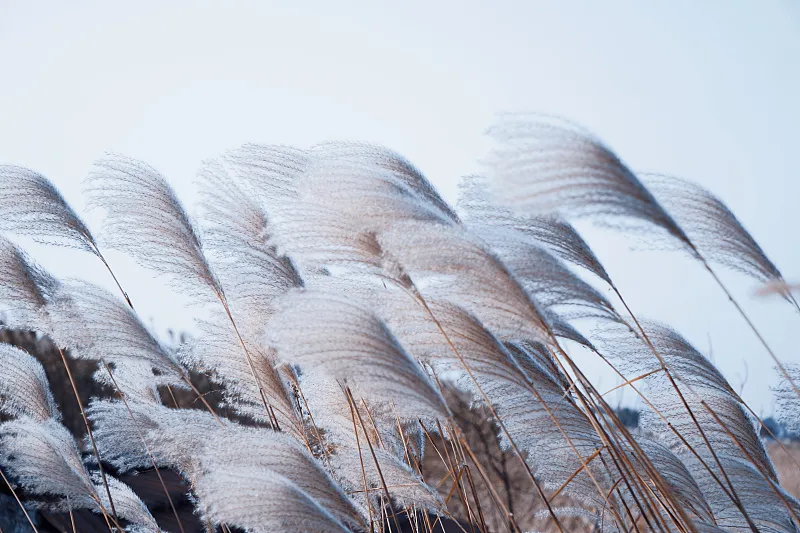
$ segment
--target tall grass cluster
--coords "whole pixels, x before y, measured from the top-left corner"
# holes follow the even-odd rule
[[[780,409],[786,420],[800,420],[800,371],[776,355],[717,275],[718,267],[732,268],[777,291],[792,314],[800,308],[778,269],[720,199],[697,185],[667,176],[637,176],[598,138],[571,123],[538,116],[503,116],[489,132],[495,143],[482,174],[463,178],[457,206],[448,205],[424,176],[400,155],[375,145],[330,142],[307,149],[249,144],[204,163],[197,180],[201,198],[193,221],[162,174],[145,163],[115,154],[97,162],[85,183],[89,205],[105,217],[97,237],[44,176],[22,167],[0,166],[0,232],[87,251],[104,264],[120,291],[115,295],[85,280],[57,280],[8,239],[0,240],[0,299],[8,325],[49,337],[57,347],[88,436],[78,442],[63,424],[42,365],[24,350],[0,344],[0,470],[2,481],[29,517],[34,508],[71,513],[87,509],[100,515],[109,530],[162,531],[141,496],[117,478],[130,472],[155,471],[173,510],[165,475],[176,471],[184,480],[195,511],[207,531],[434,532],[447,528],[470,533],[542,531],[661,532],[799,532],[800,503],[783,488],[759,435],[762,423],[713,364],[672,327],[638,316],[570,220],[585,217],[622,231],[647,232],[648,238],[691,257],[725,293],[764,347],[764,362],[774,366]],[[148,330],[102,252],[117,249],[166,278],[202,312],[194,338],[172,350]],[[627,429],[571,354],[586,349],[597,362],[612,369],[644,405],[638,430]],[[80,402],[72,359],[97,361],[94,380],[114,391],[114,397]],[[211,405],[189,377],[199,371],[221,389],[224,402]],[[490,433],[471,434],[461,403],[472,405],[490,420]],[[178,408],[161,398],[182,389],[196,398],[193,408]],[[501,468],[516,471],[513,502],[496,482]],[[431,479],[424,464],[439,463],[442,475]],[[186,532],[175,510],[177,529]]]

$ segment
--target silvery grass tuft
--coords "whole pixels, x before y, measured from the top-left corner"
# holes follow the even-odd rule
[[[64,427],[44,369],[31,354],[10,346],[0,347],[0,466],[6,486],[26,509],[98,513],[110,530],[162,531],[147,504],[117,476],[155,470],[180,530],[186,533],[161,473],[170,470],[184,478],[188,498],[206,531],[439,531],[447,525],[465,531],[740,532],[800,532],[800,504],[783,488],[759,435],[761,422],[712,363],[669,326],[636,316],[590,246],[568,220],[585,216],[607,226],[648,231],[690,254],[719,282],[712,262],[780,287],[779,294],[800,311],[781,273],[729,209],[711,193],[689,182],[662,176],[636,176],[610,148],[581,127],[549,116],[503,116],[488,132],[498,142],[481,175],[463,178],[457,207],[449,206],[419,170],[394,151],[362,143],[325,143],[306,149],[248,144],[204,162],[197,176],[201,200],[197,220],[190,216],[164,176],[146,163],[114,154],[97,162],[86,182],[89,204],[106,218],[97,239],[50,181],[29,169],[0,166],[0,231],[90,251],[116,277],[100,250],[117,249],[167,279],[202,312],[197,335],[175,349],[163,344],[145,325],[119,281],[120,298],[84,280],[57,280],[10,240],[0,239],[0,299],[7,324],[53,338],[68,373],[72,357],[99,363],[93,379],[113,390],[114,398],[75,399],[85,417],[87,440],[77,441]],[[639,429],[628,429],[570,353],[583,349],[614,370],[645,406]],[[472,439],[453,390],[486,415],[506,470],[512,463],[521,481],[514,494],[495,485],[495,459]],[[800,408],[796,367],[781,363],[736,300],[732,300],[776,362],[780,413],[796,421]],[[205,374],[221,390],[221,402],[208,402],[192,382],[192,372]],[[194,396],[193,409],[163,404],[161,393],[180,389]],[[599,281],[613,292],[622,310],[592,283]],[[439,465],[440,476],[431,478],[430,461]]]

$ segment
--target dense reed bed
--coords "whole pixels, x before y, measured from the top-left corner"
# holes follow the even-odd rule
[[[788,314],[800,311],[790,285],[722,201],[693,183],[663,176],[637,176],[601,141],[574,124],[543,117],[517,115],[502,117],[489,132],[496,142],[482,175],[463,178],[458,205],[448,205],[412,163],[383,147],[354,143],[325,143],[306,150],[282,146],[246,145],[205,162],[197,178],[202,199],[193,221],[163,175],[145,163],[115,154],[97,162],[85,183],[89,205],[103,213],[102,233],[95,236],[49,180],[28,168],[0,166],[0,232],[87,251],[105,266],[119,291],[115,295],[86,280],[57,280],[10,240],[0,239],[0,300],[9,326],[50,338],[58,352],[86,437],[78,440],[65,426],[43,366],[25,350],[0,344],[0,473],[21,509],[67,513],[93,511],[107,530],[162,531],[162,527],[135,489],[119,479],[141,471],[156,475],[178,530],[347,532],[522,531],[683,532],[800,532],[800,503],[783,487],[760,436],[762,423],[710,361],[670,326],[636,315],[570,219],[588,218],[623,231],[643,232],[694,259],[727,296],[763,345],[766,363],[774,365],[781,414],[789,421],[800,420],[800,374],[771,348],[717,274],[717,268],[731,268],[762,283],[784,298]],[[148,330],[101,250],[118,249],[169,281],[206,317],[197,323],[198,335],[173,349]],[[580,348],[615,371],[646,407],[638,429],[627,428],[569,353]],[[72,368],[89,360],[102,395],[83,398]],[[174,493],[174,473],[178,473],[198,519],[185,528]],[[222,401],[211,401],[197,386],[198,374],[214,383]],[[193,398],[190,408],[175,400],[176,394]],[[474,424],[475,412],[489,423]]]

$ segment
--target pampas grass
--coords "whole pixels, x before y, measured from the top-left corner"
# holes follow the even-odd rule
[[[105,246],[127,253],[145,267],[164,275],[204,313],[198,336],[173,349],[148,331],[119,282],[121,298],[83,280],[60,280],[46,272],[13,243],[0,238],[0,301],[9,325],[52,337],[69,372],[69,358],[97,361],[94,381],[113,390],[115,398],[93,398],[85,411],[88,441],[76,440],[64,426],[42,365],[21,349],[0,346],[0,469],[21,505],[52,512],[98,512],[109,530],[162,531],[146,499],[116,478],[155,469],[181,531],[184,527],[161,472],[176,471],[186,483],[187,497],[206,531],[431,532],[451,527],[470,533],[541,531],[643,532],[800,531],[800,503],[784,488],[760,438],[759,421],[714,365],[669,326],[635,316],[590,246],[566,219],[587,216],[609,225],[655,228],[711,271],[712,260],[779,287],[788,287],[780,272],[728,208],[711,193],[686,182],[663,177],[640,180],[605,144],[578,126],[548,117],[508,116],[489,132],[500,145],[488,159],[486,175],[464,178],[457,209],[447,204],[423,174],[402,156],[382,147],[357,143],[325,143],[307,149],[249,144],[204,162],[198,177],[201,198],[198,220],[191,218],[163,175],[145,163],[115,154],[97,162],[86,184],[91,206],[102,210],[106,221],[98,239],[45,177],[20,167],[0,167],[0,230],[91,251],[111,270],[100,251]],[[566,340],[608,362],[647,405],[638,430],[627,429],[569,352]],[[797,416],[796,368],[781,365],[783,381],[776,383],[782,416]],[[221,403],[210,404],[189,377],[200,371],[220,389]],[[587,272],[615,291],[630,319],[584,277]],[[193,410],[174,399],[182,388],[194,398]],[[485,417],[479,431],[467,412]],[[789,290],[776,291],[796,306]],[[164,389],[175,402],[162,403]]]

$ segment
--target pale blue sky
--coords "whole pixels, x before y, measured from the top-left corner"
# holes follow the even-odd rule
[[[488,143],[482,134],[497,111],[533,110],[567,117],[596,131],[633,169],[674,174],[708,186],[726,201],[790,280],[800,280],[800,212],[797,208],[800,168],[800,9],[794,1],[548,2],[133,2],[4,2],[0,6],[0,162],[29,166],[49,176],[81,211],[80,185],[94,159],[111,150],[146,160],[166,174],[189,205],[193,199],[192,180],[201,160],[246,141],[308,145],[324,140],[353,139],[382,143],[404,154],[426,173],[447,199],[454,201],[458,176],[475,171]],[[592,230],[586,234],[636,311],[669,322],[714,359],[737,388],[748,368],[744,397],[760,412],[772,411],[770,387],[776,376],[767,357],[709,277],[697,266],[670,253],[630,252],[625,237]],[[158,327],[190,327],[192,311],[124,257],[110,251],[108,255],[142,314]],[[733,273],[725,276],[782,360],[800,361],[793,333],[800,331],[800,317],[781,301],[753,299],[751,282]],[[83,276],[107,285],[107,278],[90,257],[74,251],[28,246],[35,256],[58,274]],[[603,389],[615,385],[613,378],[588,361]]]

